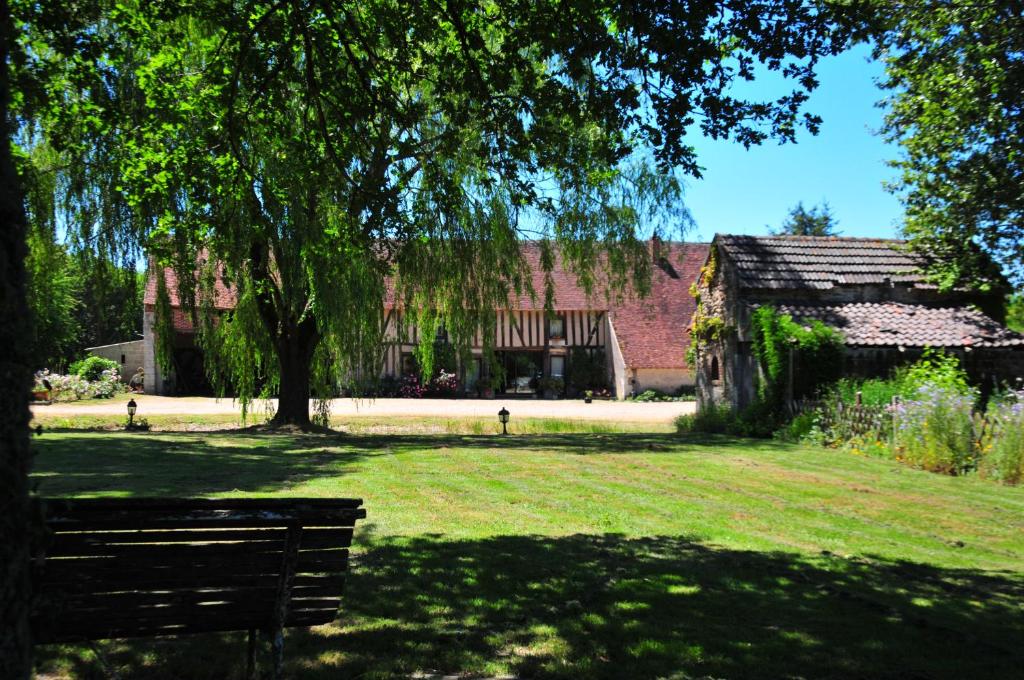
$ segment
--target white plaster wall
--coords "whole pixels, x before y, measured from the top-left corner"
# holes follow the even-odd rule
[[[640,368],[633,370],[636,380],[635,387],[637,394],[649,389],[653,389],[672,394],[682,386],[694,386],[694,374],[686,369],[646,369]]]
[[[608,329],[608,346],[609,350],[606,355],[611,365],[612,383],[612,387],[615,398],[621,400],[625,398],[628,394],[627,383],[628,378],[625,364],[613,325],[610,319],[607,319]]]
[[[143,326],[144,335],[143,342],[143,365],[145,373],[145,392],[151,394],[167,394],[164,378],[163,380],[156,358],[155,344],[156,340],[154,330],[155,324],[155,311],[147,309],[144,313]]]

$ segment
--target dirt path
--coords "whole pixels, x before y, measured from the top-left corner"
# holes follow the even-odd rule
[[[641,403],[597,400],[588,405],[579,400],[494,399],[490,400],[468,399],[383,399],[369,400],[337,399],[332,401],[332,416],[421,417],[496,417],[497,411],[504,406],[516,417],[637,422],[669,422],[680,414],[695,412],[695,402],[671,402]],[[220,400],[194,397],[165,397],[150,395],[135,395],[140,418],[149,415],[211,415],[240,413],[240,407],[229,399]],[[71,402],[32,406],[33,412],[43,415],[124,415],[126,398],[107,401]],[[257,404],[252,411],[260,410]]]

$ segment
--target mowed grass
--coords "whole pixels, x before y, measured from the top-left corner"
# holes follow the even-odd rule
[[[330,421],[331,428],[349,434],[447,434],[492,435],[501,433],[502,429],[496,417],[486,418],[423,416],[345,416],[333,416]],[[639,432],[652,433],[667,433],[675,430],[671,422],[659,423],[632,421],[608,422],[590,419],[536,418],[516,418],[509,430],[514,434],[541,434],[580,433],[599,434]],[[269,414],[257,411],[249,414],[244,422],[237,414],[159,414],[147,416],[143,419],[154,432],[189,432],[193,431],[240,430],[264,425],[270,418]],[[123,431],[127,420],[126,416],[80,413],[69,415],[42,412],[35,413],[31,423],[31,427],[41,426],[45,432],[59,432],[67,430]]]
[[[509,436],[437,433],[438,423],[405,423],[408,433],[374,434],[370,422],[344,436],[282,436],[241,432],[148,434],[53,432],[35,439],[38,493],[49,496],[354,496],[363,498],[369,515],[355,536],[352,572],[337,624],[289,631],[285,654],[287,675],[298,678],[407,677],[418,674],[575,678],[703,677],[726,678],[1015,678],[1024,665],[1024,491],[970,478],[949,478],[815,447],[722,438],[688,439],[665,433],[572,431]],[[236,634],[103,643],[105,664],[124,678],[230,678],[244,676],[244,640]],[[88,649],[55,645],[38,649],[40,671],[59,677],[102,677],[101,664]],[[471,422],[449,429],[472,433]]]

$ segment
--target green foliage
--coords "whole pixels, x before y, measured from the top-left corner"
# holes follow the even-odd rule
[[[28,256],[25,261],[28,278],[27,295],[33,323],[33,354],[38,368],[49,367],[59,370],[65,366],[72,353],[81,347],[80,339],[83,332],[82,320],[79,312],[81,308],[82,281],[71,257],[65,249],[39,230],[30,230],[28,234]]]
[[[866,406],[886,406],[892,403],[893,396],[904,395],[902,381],[894,378],[874,378],[870,379],[842,378],[829,390],[828,401],[840,401],[845,404],[855,404],[857,393],[861,392],[862,404]]]
[[[895,455],[897,459],[922,469],[948,474],[963,474],[974,469],[976,465],[976,452],[974,442],[972,408],[977,396],[970,388],[962,391],[947,383],[937,382],[918,386],[913,398],[902,403],[897,408],[895,442],[896,446]]]
[[[696,118],[703,133],[753,146],[769,139],[793,141],[800,126],[815,132],[820,119],[801,113],[818,59],[863,36],[850,7],[782,2],[742,3],[724,13],[705,3],[590,3],[565,11],[560,3],[460,4],[369,2],[265,3],[201,0],[182,11],[156,3],[99,5],[53,15],[28,2],[14,5],[16,23],[28,27],[14,59],[16,77],[43,95],[26,99],[19,115],[37,125],[75,179],[68,193],[82,234],[114,245],[145,244],[159,264],[174,265],[186,311],[206,315],[217,309],[202,278],[221,278],[233,286],[244,323],[201,323],[215,383],[235,385],[243,402],[256,397],[256,385],[279,385],[283,419],[306,420],[292,409],[305,404],[310,380],[318,393],[377,371],[385,325],[381,302],[393,284],[394,300],[429,341],[417,352],[424,371],[433,372],[431,331],[442,323],[460,353],[480,334],[492,339],[496,313],[518,294],[542,295],[549,309],[553,302],[552,278],[534,292],[520,246],[523,239],[539,240],[545,272],[561,258],[588,292],[601,280],[615,292],[630,283],[641,294],[649,288],[650,261],[636,231],[639,224],[660,234],[686,223],[679,173],[700,174],[693,145],[685,138]],[[731,84],[751,77],[757,63],[780,72],[795,91],[752,101],[737,98]],[[258,351],[245,360],[217,351],[215,336],[238,350]],[[77,42],[95,47],[68,61],[60,48]],[[253,320],[264,326],[260,337],[228,339],[229,334],[253,332]],[[265,382],[247,380],[238,371],[262,371]],[[223,267],[212,273],[199,260]]]
[[[95,381],[100,379],[104,371],[118,372],[119,368],[119,364],[115,361],[94,355],[90,355],[82,359],[71,364],[69,368],[70,373],[89,381]]]
[[[1006,317],[1005,322],[1007,327],[1020,333],[1024,333],[1024,294],[1020,293],[1016,293],[1007,297],[1006,310]]]
[[[1024,481],[1024,393],[1011,393],[991,402],[986,414],[987,424],[977,442],[980,456],[979,472],[984,476],[1002,481],[1008,484],[1018,484]]]
[[[772,435],[779,440],[790,442],[812,441],[815,436],[815,432],[818,426],[817,419],[817,414],[813,412],[805,412],[797,415]]]
[[[580,347],[573,347],[570,353],[567,373],[568,385],[578,392],[589,390],[598,390],[607,387],[607,371],[606,356],[602,349],[590,350]]]
[[[764,378],[759,385],[759,398],[771,409],[781,412],[787,395],[790,357],[794,360],[792,397],[796,399],[814,396],[820,388],[836,381],[841,374],[843,362],[843,342],[840,333],[815,320],[805,327],[795,323],[789,315],[780,314],[773,306],[765,305],[755,310],[751,317],[752,345]]]
[[[693,434],[697,433],[708,434],[735,434],[735,418],[730,408],[725,405],[700,408],[694,414],[683,414],[677,417],[674,422],[678,433],[683,434]]]
[[[638,402],[670,402],[693,401],[696,399],[694,388],[692,387],[683,386],[678,389],[675,394],[669,394],[663,391],[655,389],[648,389],[633,397],[627,397],[627,400]]]
[[[906,214],[904,231],[914,248],[929,257],[929,271],[942,287],[965,285],[985,290],[1001,288],[999,269],[987,259],[993,256],[1019,284],[1024,278],[1024,194],[1020,189],[1024,173],[1024,118],[1018,114],[1024,104],[1024,15],[1017,0],[994,0],[982,4],[965,2],[878,4],[887,25],[878,38],[876,53],[886,64],[886,77],[882,85],[891,91],[883,132],[889,141],[899,144],[902,156],[891,164],[902,173],[890,188],[901,197]]]
[[[1014,484],[1024,480],[1024,393],[1008,392],[992,397],[984,413],[979,410],[977,390],[971,387],[957,358],[940,350],[927,349],[917,362],[894,370],[891,378],[866,380],[842,379],[833,386],[816,412],[800,415],[777,435],[788,440],[798,436],[804,440],[842,447],[854,453],[884,456],[929,471],[958,475],[977,471],[983,476]],[[856,391],[862,391],[862,408],[854,408]],[[893,408],[892,396],[900,396],[901,402]],[[813,420],[814,426],[807,430],[807,417]]]
[[[818,236],[838,236],[838,224],[827,201],[808,210],[800,202],[792,209],[779,230],[771,233],[778,235]]]
[[[961,366],[959,358],[940,349],[926,348],[919,360],[908,366],[899,368],[894,372],[893,380],[900,388],[900,392],[905,399],[915,399],[923,387],[930,386],[948,390],[955,394],[964,395],[971,393],[966,372]]]
[[[735,436],[763,438],[771,437],[779,425],[779,417],[774,411],[766,407],[764,402],[760,401],[738,413],[734,412],[728,405],[721,405],[699,408],[695,414],[684,414],[677,417],[674,422],[678,433],[728,434]]]

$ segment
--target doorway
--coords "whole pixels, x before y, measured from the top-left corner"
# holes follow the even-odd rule
[[[496,353],[498,362],[503,371],[503,383],[498,391],[504,394],[536,394],[538,385],[538,381],[543,375],[543,351],[505,351]]]

